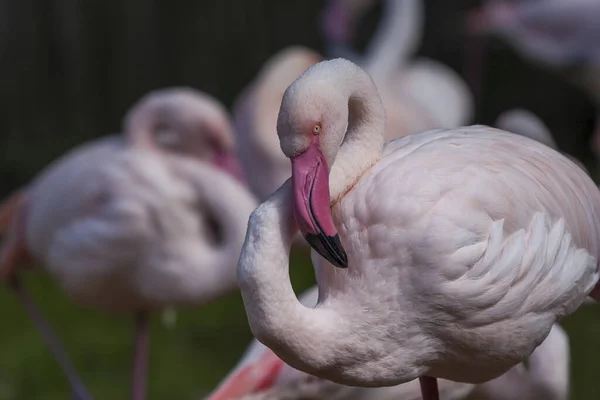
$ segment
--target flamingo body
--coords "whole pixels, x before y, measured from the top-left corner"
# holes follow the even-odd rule
[[[385,114],[374,83],[366,73],[348,60],[337,59],[314,65],[287,89],[279,115],[278,130],[282,150],[292,161],[292,178],[252,214],[238,269],[238,279],[253,334],[293,368],[342,384],[369,387],[398,385],[425,375],[474,384],[494,379],[524,360],[545,340],[555,322],[577,309],[598,282],[600,193],[589,176],[565,156],[533,140],[489,127],[480,126],[424,131],[384,144]],[[316,252],[338,268],[314,263],[319,291],[319,304],[311,310],[297,303],[287,273],[289,243],[298,228]]]
[[[493,378],[508,369],[542,342],[555,320],[575,310],[597,281],[598,240],[600,233],[597,224],[600,199],[591,180],[585,179],[578,167],[566,159],[544,151],[537,143],[487,128],[474,127],[453,131],[430,131],[391,142],[384,149],[383,157],[334,208],[333,214],[348,253],[350,267],[354,265],[359,278],[327,268],[318,272],[328,287],[343,288],[331,295],[340,303],[377,289],[378,297],[360,298],[364,308],[376,307],[376,302],[389,304],[388,309],[401,309],[401,305],[425,297],[436,299],[422,302],[430,309],[421,309],[418,315],[430,317],[432,335],[408,329],[402,349],[424,349],[419,358],[438,357],[428,352],[436,347],[437,338],[451,339],[454,345],[452,364],[432,367],[433,375],[457,381],[479,383]],[[401,314],[379,322],[383,343],[389,342],[386,337],[410,324]],[[384,346],[378,364],[372,366],[375,373],[385,375],[387,357],[404,357]],[[503,326],[523,334],[522,339],[510,335],[510,346],[503,335],[492,333]],[[577,192],[560,188],[572,186],[575,181],[582,190]],[[560,301],[567,295],[573,296],[572,302],[564,304]],[[456,324],[458,315],[465,318],[458,330]],[[412,282],[411,287],[397,286],[399,282]],[[516,192],[515,187],[528,187],[528,191]],[[373,193],[386,193],[385,197],[374,198]],[[359,373],[367,373],[357,365],[356,380]],[[568,205],[582,204],[576,211]],[[385,237],[395,237],[393,245]],[[587,282],[582,288],[576,285],[581,281]],[[512,160],[517,150],[520,158]],[[482,148],[490,150],[482,156]],[[550,243],[552,251],[545,254]],[[403,321],[401,326],[391,321]]]
[[[224,188],[239,200],[239,212],[232,203],[232,212],[249,214],[255,203],[245,190],[227,175],[194,160],[158,155],[151,152],[125,148],[119,138],[113,137],[93,142],[71,152],[56,163],[36,180],[29,189],[25,230],[26,242],[33,257],[44,264],[47,269],[76,300],[93,306],[128,311],[185,303],[200,303],[210,299],[212,275],[226,276],[224,271],[219,274],[208,269],[217,256],[212,248],[217,240],[207,215],[198,212],[204,201],[198,191],[198,184],[188,178],[195,175]],[[233,270],[234,261],[232,256],[231,264],[219,268]],[[233,289],[233,273],[229,279]]]

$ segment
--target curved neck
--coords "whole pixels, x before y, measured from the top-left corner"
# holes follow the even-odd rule
[[[198,278],[197,286],[203,288],[193,292],[206,299],[212,299],[218,295],[235,289],[236,271],[239,256],[244,240],[249,216],[258,204],[254,196],[243,186],[227,174],[205,164],[190,160],[180,160],[179,167],[177,173],[183,175],[189,183],[196,195],[195,199],[199,212],[203,214],[209,232],[216,229],[219,233],[217,240],[208,242],[202,249],[201,259],[195,267],[203,270],[195,274]]]
[[[408,58],[417,48],[421,40],[423,25],[423,9],[422,0],[386,0],[382,14],[382,20],[373,38],[367,47],[365,61],[365,67],[374,78],[383,77],[389,77],[395,75],[402,66],[406,63]]]
[[[364,173],[380,159],[382,153],[386,128],[386,114],[381,98],[373,81],[365,71],[355,66],[354,73],[346,74],[344,82],[335,83],[337,87],[345,87],[349,89],[346,94],[348,101],[348,125],[345,135],[337,153],[333,164],[330,169],[330,195],[332,204],[336,202],[352,188]]]
[[[322,367],[324,362],[332,356],[329,352],[335,348],[335,331],[343,331],[343,325],[333,310],[324,307],[308,308],[301,304],[294,293],[289,276],[289,253],[292,241],[298,230],[292,215],[291,179],[288,179],[273,195],[257,208],[250,218],[245,241],[238,266],[238,281],[251,330],[257,339],[271,349],[284,361],[293,367],[309,373],[308,369]],[[298,365],[297,360],[301,360],[310,365]]]

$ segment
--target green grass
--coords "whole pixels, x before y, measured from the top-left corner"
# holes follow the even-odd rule
[[[238,360],[251,338],[240,296],[236,293],[202,308],[178,309],[176,326],[171,329],[161,323],[160,314],[155,314],[152,325],[148,399],[199,399],[211,390]],[[126,399],[129,393],[132,329],[132,320],[126,316],[110,315],[79,307],[66,298],[49,278],[40,273],[31,273],[26,276],[26,285],[30,289],[57,331],[86,383],[96,399]],[[3,320],[0,330],[0,400],[62,400],[70,398],[66,382],[39,335],[12,294],[7,289],[0,289],[0,310]],[[600,374],[597,367],[600,354],[600,307],[590,306],[582,309],[562,322],[571,337],[572,400],[595,400],[600,392]],[[309,265],[308,253],[304,252],[293,260],[291,270],[293,280],[298,293],[313,284],[312,269]]]
[[[148,399],[200,399],[214,387],[236,363],[252,339],[240,295],[236,293],[204,307],[178,309],[176,325],[171,329],[161,322],[160,314],[156,313],[152,321]],[[129,316],[108,314],[77,306],[65,296],[49,277],[37,272],[25,275],[25,283],[54,327],[95,399],[128,399],[133,323]],[[0,288],[0,311],[2,318],[0,329],[0,400],[63,400],[71,397],[67,383],[37,331],[12,293],[4,288]],[[304,252],[292,262],[291,273],[295,288],[299,293],[314,283],[308,252]]]

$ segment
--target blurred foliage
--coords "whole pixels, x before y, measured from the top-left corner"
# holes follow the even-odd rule
[[[122,0],[52,0],[0,0],[0,157],[0,196],[26,183],[49,162],[78,143],[119,130],[125,110],[147,91],[164,86],[187,85],[207,92],[230,106],[236,94],[250,81],[267,58],[288,45],[299,44],[323,51],[319,19],[323,1],[233,0],[194,1]],[[251,339],[239,294],[233,294],[204,308],[179,310],[176,327],[170,331],[155,317],[152,327],[149,399],[196,399],[207,393],[235,363]],[[596,171],[588,143],[594,120],[594,109],[582,91],[556,72],[529,64],[499,40],[488,41],[483,94],[474,123],[491,124],[502,110],[525,106],[539,115],[550,127],[562,149],[580,158],[592,171]],[[27,277],[27,283],[53,323],[96,399],[123,399],[127,397],[131,360],[132,321],[126,316],[108,315],[76,306],[44,275],[37,273]],[[0,311],[4,321],[0,333],[0,400],[55,400],[68,398],[68,387],[46,347],[10,292],[0,289]],[[463,30],[464,11],[476,1],[426,0],[426,29],[419,55],[441,60],[461,74],[465,68],[467,38]],[[595,366],[600,355],[600,313],[597,307],[584,308],[564,322],[572,340],[573,400],[593,400],[600,392]],[[314,283],[307,253],[293,256],[292,276],[299,291]],[[361,21],[355,46],[363,48],[375,28],[381,7],[377,6]]]

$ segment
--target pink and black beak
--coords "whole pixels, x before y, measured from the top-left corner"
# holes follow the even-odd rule
[[[247,395],[263,391],[273,386],[282,367],[286,364],[276,356],[272,351],[266,350],[258,360],[248,363],[237,370],[211,394],[205,400],[229,400],[238,398]]]
[[[319,147],[319,136],[313,136],[313,142],[305,152],[291,158],[292,166],[293,214],[299,228],[307,242],[324,258],[335,266],[341,268],[348,268],[348,257],[342,245],[331,215],[329,185],[329,173],[326,161]]]
[[[245,185],[246,181],[244,173],[242,168],[234,151],[230,150],[219,150],[216,154],[213,162],[216,167],[222,170],[232,176],[241,183]]]

